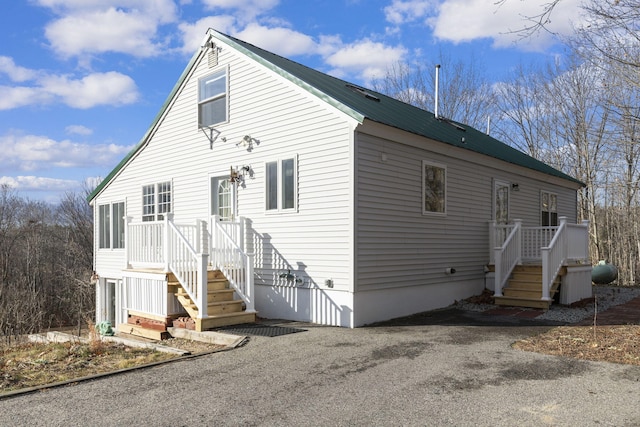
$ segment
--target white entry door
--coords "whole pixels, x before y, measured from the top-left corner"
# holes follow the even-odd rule
[[[221,221],[232,221],[237,217],[236,206],[236,184],[229,181],[229,175],[225,176],[217,176],[211,178],[211,215],[217,215]]]

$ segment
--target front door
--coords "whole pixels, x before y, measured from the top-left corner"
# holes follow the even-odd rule
[[[229,175],[225,176],[217,176],[211,178],[211,215],[217,215],[221,221],[233,221],[236,217],[236,184],[229,181]]]
[[[509,198],[510,184],[506,182],[495,180],[494,183],[494,219],[497,224],[507,224],[509,221]]]

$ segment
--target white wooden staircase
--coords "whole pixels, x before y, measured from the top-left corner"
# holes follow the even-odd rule
[[[199,311],[197,306],[172,272],[168,274],[168,279],[169,292],[173,293],[189,315],[195,322],[195,330],[201,331],[218,327],[246,323],[253,323],[256,319],[256,311],[250,312],[246,311],[246,306],[243,300],[238,298],[235,290],[229,287],[229,282],[221,271],[208,269],[207,274],[207,316],[203,317],[199,316]]]
[[[553,300],[554,296],[558,291],[561,282],[561,278],[566,272],[566,267],[562,268],[556,277],[550,289],[550,300],[542,299],[542,265],[525,265],[516,265],[506,285],[502,290],[503,295],[494,297],[495,305],[536,308],[548,310]]]

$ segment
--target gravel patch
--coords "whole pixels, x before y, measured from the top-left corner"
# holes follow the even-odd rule
[[[581,307],[572,307],[553,304],[548,311],[536,317],[536,319],[572,323],[577,323],[589,317],[592,317],[595,311],[602,312],[613,306],[623,304],[637,297],[640,297],[640,287],[593,286],[594,301],[586,303]],[[480,312],[495,308],[494,304],[474,303],[467,300],[458,302],[455,307],[464,310]],[[532,309],[522,309],[525,310],[534,310]]]

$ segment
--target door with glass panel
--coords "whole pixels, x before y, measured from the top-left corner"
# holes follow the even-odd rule
[[[497,224],[507,224],[509,221],[509,195],[510,187],[509,183],[504,182],[496,180],[494,183],[494,219]]]
[[[233,221],[236,217],[236,197],[235,193],[236,189],[236,185],[230,181],[228,174],[227,176],[219,176],[211,178],[211,216],[216,215],[220,221]]]

